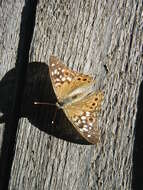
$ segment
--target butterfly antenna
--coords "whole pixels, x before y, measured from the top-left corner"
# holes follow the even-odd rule
[[[56,104],[47,102],[34,102],[35,105],[47,105],[56,106]]]

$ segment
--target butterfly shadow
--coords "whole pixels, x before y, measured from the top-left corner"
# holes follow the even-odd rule
[[[139,92],[137,107],[137,111],[135,125],[135,136],[133,152],[133,163],[132,182],[132,186],[133,190],[139,189],[143,189],[143,181],[142,183],[143,175],[142,169],[143,167],[143,134],[143,101],[143,80],[140,85]]]
[[[23,117],[28,119],[31,124],[35,127],[44,132],[55,137],[71,142],[79,144],[89,145],[90,143],[87,142],[75,129],[66,117],[62,110],[60,109],[57,110],[56,103],[57,101],[55,94],[53,90],[49,74],[48,66],[44,63],[33,62],[28,64],[27,72],[24,90],[21,106],[21,111],[19,114],[19,118]],[[0,82],[0,112],[4,114],[0,118],[0,123],[6,123],[11,113],[9,111],[13,103],[14,95],[14,90],[16,78],[16,71],[14,67],[13,69],[7,72]],[[45,102],[55,104],[53,105],[35,105],[34,102]],[[55,119],[54,124],[52,124],[56,110],[57,111]]]

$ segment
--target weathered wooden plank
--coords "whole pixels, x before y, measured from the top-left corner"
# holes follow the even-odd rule
[[[21,18],[21,12],[23,4],[23,2],[17,1],[12,2],[8,1],[1,1],[0,6],[0,78],[1,82],[0,83],[0,111],[1,115],[5,117],[1,118],[0,131],[0,146],[1,148],[2,141],[2,137],[4,126],[5,119],[7,118],[9,110],[11,109],[14,87],[14,77],[13,70],[10,70],[15,67],[16,58],[19,39],[19,33]]]
[[[132,169],[132,161],[135,121],[137,109],[137,100],[141,78],[141,32],[140,28],[141,18],[141,1],[112,1],[108,2],[104,1],[81,0],[65,1],[43,1],[39,2],[37,13],[37,21],[31,51],[31,61],[39,61],[48,63],[50,54],[54,54],[60,57],[68,65],[76,70],[95,76],[98,82],[96,86],[104,90],[105,97],[100,120],[99,121],[99,126],[102,132],[101,142],[96,146],[90,146],[78,145],[57,139],[39,130],[41,124],[29,119],[28,115],[26,119],[21,119],[15,158],[13,169],[11,176],[11,189],[68,189],[131,189]],[[35,120],[42,121],[42,124],[48,128],[47,119],[49,115],[45,110],[44,114],[41,107],[38,115],[35,113]],[[29,97],[31,97],[33,81],[26,79],[30,84]],[[41,85],[41,98],[44,99],[43,97],[46,92]],[[45,78],[42,71],[39,81]],[[108,73],[105,72],[104,65],[108,67]],[[33,118],[35,106],[31,106],[33,110]],[[65,124],[61,120],[61,125]]]
[[[9,138],[10,131],[6,131],[6,125],[4,125],[8,122],[8,118],[10,114],[11,108],[13,103],[14,83],[15,82],[14,77],[12,74],[12,70],[11,69],[15,67],[16,58],[17,50],[19,39],[19,33],[21,18],[21,10],[23,3],[18,1],[12,2],[7,2],[1,1],[0,6],[0,60],[0,110],[1,114],[0,123],[0,154],[0,189],[5,189],[4,184],[5,183],[6,185],[10,175],[9,165],[10,167],[11,165],[12,164],[8,161],[12,158],[7,155],[11,152],[7,151],[10,150],[12,146],[12,144],[9,146],[8,142],[11,142]]]
[[[30,1],[26,4],[27,6],[27,10],[25,5],[23,9],[22,16],[21,18],[21,8],[19,12],[20,14],[19,16],[18,14],[19,27],[16,28],[18,33],[17,34],[19,38],[18,38],[17,42],[19,43],[17,48],[16,46],[15,50],[16,48],[16,54],[15,59],[16,69],[13,69],[6,73],[6,75],[2,78],[1,83],[0,89],[1,93],[1,104],[1,108],[4,115],[4,116],[1,120],[5,121],[5,128],[3,134],[3,138],[0,159],[0,189],[4,189],[3,190],[8,188],[9,179],[14,155],[14,151],[17,129],[17,127],[19,119],[19,115],[20,109],[22,92],[24,84],[24,76],[26,69],[26,63],[28,63],[29,56],[29,52],[30,44],[29,44],[32,34],[29,33],[29,28],[31,28],[30,32],[31,31],[33,27],[34,15],[30,19],[25,16],[24,18],[24,13],[28,15],[31,16],[31,14],[27,14],[29,12],[25,12],[30,8],[34,8],[36,4],[36,1]],[[3,7],[4,9],[7,6],[11,7],[11,4],[5,3]],[[1,42],[4,42],[9,43],[8,39],[3,38],[5,39]],[[13,6],[20,5],[24,5],[16,2]],[[17,22],[13,21],[14,22],[15,22],[13,26],[17,26]],[[5,16],[1,17],[4,19],[3,24],[5,21]],[[27,31],[26,32],[24,28],[25,26],[27,27]],[[16,14],[11,15],[15,17]],[[7,109],[7,105],[9,106],[9,109]],[[32,3],[33,7],[30,7]],[[10,25],[8,26],[11,26],[11,22]],[[7,104],[6,106],[5,103]]]

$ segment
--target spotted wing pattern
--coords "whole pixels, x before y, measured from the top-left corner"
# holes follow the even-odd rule
[[[84,90],[83,93],[85,93],[85,96],[81,96],[80,98],[75,96],[74,100],[73,97],[70,100],[69,95],[77,89],[78,90],[82,88],[85,90],[93,83],[95,83],[95,82],[91,76],[82,74],[78,72],[72,70],[67,67],[56,57],[51,55],[50,59],[49,70],[52,83],[55,93],[59,102],[64,102],[64,106],[62,108],[66,115],[69,120],[80,134],[89,142],[93,144],[95,144],[99,141],[100,137],[100,132],[97,125],[98,115],[100,111],[103,98],[103,93],[101,92],[94,92],[90,94],[86,94]],[[68,102],[67,102],[63,100],[68,100]]]
[[[100,139],[100,132],[97,125],[98,116],[101,109],[101,105],[103,98],[103,93],[101,92],[97,92],[99,93],[93,93],[93,94],[88,96],[81,101],[74,103],[71,105],[65,105],[63,109],[67,117],[79,133],[89,142],[93,144],[96,144]]]
[[[80,87],[85,87],[89,85],[94,82],[95,82],[91,76],[85,75],[78,72],[72,70],[65,66],[57,57],[53,56],[51,56],[50,59],[49,69],[53,87],[58,100],[61,102],[65,99],[69,97],[67,96],[74,90]]]

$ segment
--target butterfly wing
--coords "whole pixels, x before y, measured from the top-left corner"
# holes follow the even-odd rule
[[[82,74],[78,72],[72,70],[65,66],[57,57],[53,56],[51,56],[50,59],[49,67],[50,77],[52,82],[53,88],[57,97],[58,101],[61,102],[68,97],[68,95],[76,89],[80,87],[85,87],[92,84],[94,82],[95,84],[95,82],[91,76]]]
[[[100,137],[100,132],[97,126],[97,120],[99,111],[100,112],[102,100],[103,100],[103,93],[101,92],[95,93],[95,92],[91,95],[89,95],[83,99],[78,102],[74,103],[70,105],[65,105],[63,109],[67,117],[79,133],[89,142],[93,144],[95,144],[99,141]]]

